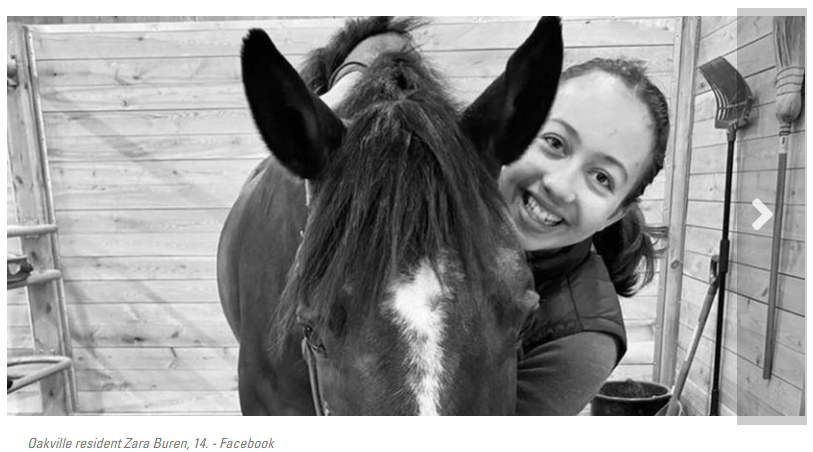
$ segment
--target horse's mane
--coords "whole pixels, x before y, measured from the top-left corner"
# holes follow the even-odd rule
[[[276,321],[281,340],[294,328],[297,300],[303,300],[323,317],[328,319],[336,300],[343,300],[345,312],[366,315],[376,304],[367,301],[382,299],[385,284],[417,265],[422,257],[437,258],[439,253],[451,258],[447,261],[466,275],[466,283],[453,289],[479,293],[498,284],[495,266],[499,246],[504,243],[507,220],[503,203],[494,180],[467,139],[460,131],[456,106],[438,75],[428,67],[417,52],[407,51],[382,55],[365,71],[342,105],[341,115],[351,121],[342,147],[334,152],[322,174],[327,175],[314,183],[316,191],[311,209],[318,213],[310,217],[295,268],[291,272]]]
[[[410,32],[424,24],[424,20],[412,17],[403,18],[385,17],[374,17],[351,19],[346,22],[343,28],[333,35],[328,44],[309,53],[303,63],[299,72],[308,87],[318,95],[324,94],[328,89],[328,82],[334,71],[342,64],[353,49],[364,40],[372,36],[385,33],[396,33],[410,39]]]

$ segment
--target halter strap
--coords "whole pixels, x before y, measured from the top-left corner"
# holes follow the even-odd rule
[[[308,343],[307,339],[303,338],[301,345],[303,358],[305,359],[308,369],[309,379],[312,392],[314,406],[316,415],[319,416],[323,416],[327,415],[325,412],[318,381],[318,377],[315,357],[312,349]]]
[[[331,76],[328,82],[327,90],[330,91],[341,78],[350,73],[365,70],[363,69],[369,68],[367,64],[356,61],[346,61],[335,70]]]

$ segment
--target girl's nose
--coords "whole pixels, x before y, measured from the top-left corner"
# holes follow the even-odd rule
[[[551,168],[542,179],[542,184],[551,200],[557,204],[562,205],[566,205],[572,203],[576,200],[576,193],[575,186],[578,180],[576,176],[577,172],[573,165],[559,165],[555,168]]]

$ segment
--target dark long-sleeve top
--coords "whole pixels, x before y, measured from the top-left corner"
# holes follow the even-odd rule
[[[627,346],[626,334],[619,300],[602,258],[592,250],[592,240],[586,240],[553,253],[529,252],[527,256],[534,275],[536,289],[540,296],[539,309],[532,314],[523,331],[523,341],[518,370],[518,414],[531,415],[577,415],[595,395],[626,352]]]

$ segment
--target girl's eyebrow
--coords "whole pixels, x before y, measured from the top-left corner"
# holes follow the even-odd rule
[[[615,157],[603,151],[598,151],[600,159],[613,166],[616,166],[622,174],[625,183],[628,178],[628,173],[624,165]],[[550,118],[549,122],[555,122],[565,129],[571,140],[578,142],[580,142],[580,136],[576,129],[566,121],[560,118]]]
[[[557,123],[564,128],[569,136],[574,140],[578,142],[581,142],[580,136],[576,129],[571,126],[568,122],[562,119],[558,118],[550,118],[549,121]]]

